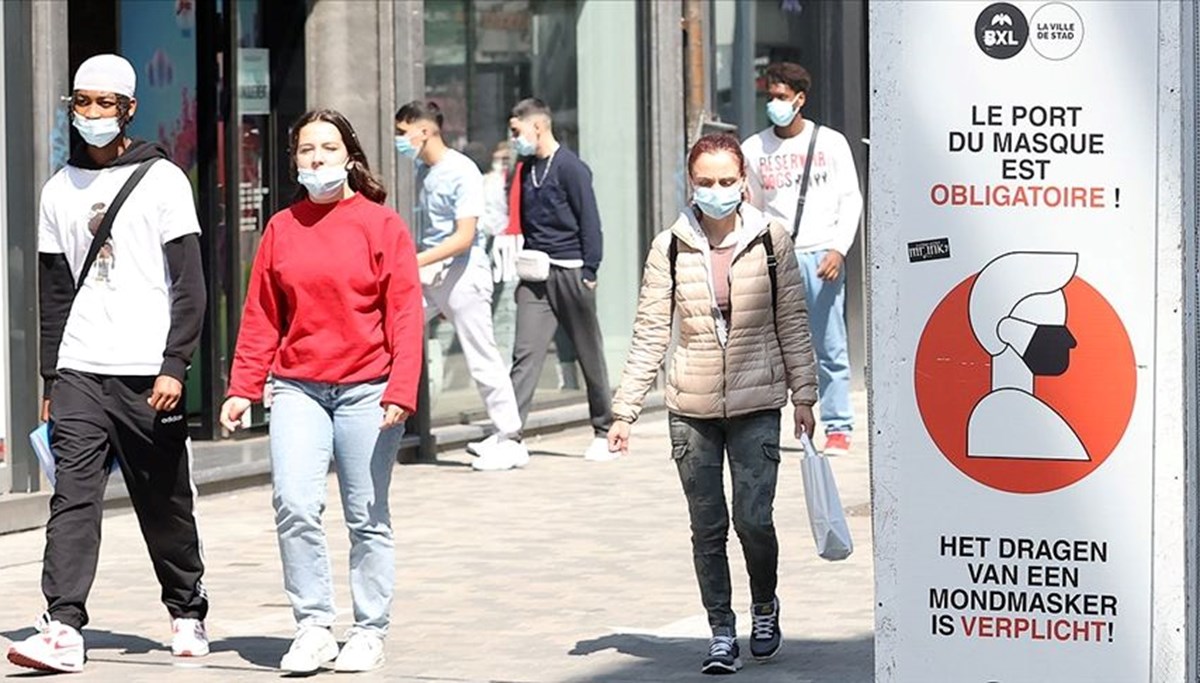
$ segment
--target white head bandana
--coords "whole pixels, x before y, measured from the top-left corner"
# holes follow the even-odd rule
[[[133,98],[136,84],[136,73],[129,61],[117,55],[111,54],[94,55],[82,63],[76,72],[73,89],[77,91],[81,90],[113,93]]]

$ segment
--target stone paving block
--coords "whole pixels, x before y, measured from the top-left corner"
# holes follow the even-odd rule
[[[534,459],[522,472],[473,473],[465,452],[442,453],[439,464],[399,466],[393,475],[392,506],[397,548],[397,586],[385,668],[361,680],[549,683],[695,681],[707,641],[707,628],[693,574],[686,506],[669,453],[665,414],[655,412],[635,425],[632,455],[612,463],[587,463],[580,456],[592,438],[587,427],[529,439]],[[134,517],[126,511],[105,519],[99,572],[89,605],[93,621],[85,631],[91,662],[79,681],[270,681],[295,628],[282,586],[269,486],[204,497],[198,503],[212,605],[209,622],[214,654],[191,662],[174,661],[164,646],[170,627]],[[870,516],[849,517],[856,553],[845,562],[829,563],[817,557],[808,527],[794,439],[787,438],[776,506],[785,646],[778,659],[762,666],[749,660],[736,681],[807,683],[868,683],[874,675]],[[0,643],[32,633],[28,625],[43,608],[40,587],[41,530],[0,536]],[[348,543],[333,477],[325,516],[339,609],[338,635],[351,624],[347,574]],[[865,439],[856,439],[851,455],[832,461],[846,507],[870,503]],[[731,534],[729,553],[745,660],[748,656],[748,585],[736,536]],[[4,662],[0,676],[21,675]]]

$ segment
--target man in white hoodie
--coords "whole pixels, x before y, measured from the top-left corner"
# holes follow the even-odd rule
[[[814,349],[818,360],[820,418],[826,433],[824,452],[828,455],[844,455],[849,449],[854,417],[849,394],[850,372],[844,311],[845,257],[855,239],[863,205],[854,159],[843,134],[804,118],[801,114],[812,79],[800,65],[783,62],[770,65],[766,71],[768,94],[767,115],[773,125],[746,139],[741,145],[748,165],[747,174],[751,202],[769,217],[785,225],[792,234],[805,288]]]

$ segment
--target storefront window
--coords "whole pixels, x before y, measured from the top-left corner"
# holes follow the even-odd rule
[[[639,182],[638,178],[636,4],[631,0],[583,0],[546,3],[526,0],[427,0],[425,5],[426,95],[440,105],[446,120],[443,133],[447,143],[473,159],[485,173],[491,171],[493,155],[507,141],[510,108],[525,97],[537,96],[554,111],[554,131],[560,142],[577,152],[593,171],[605,236],[605,256],[599,276],[598,300],[611,381],[616,382],[624,358],[637,283]],[[435,422],[468,421],[484,417],[482,401],[468,372],[451,325],[440,319],[429,326],[429,358],[432,410]],[[542,371],[535,406],[585,401],[583,379],[568,338],[558,333]],[[514,281],[496,284],[494,318],[497,344],[505,360],[510,362],[515,326]],[[503,191],[509,178],[494,183]]]
[[[138,74],[137,100],[138,109],[130,130],[135,137],[158,142],[166,149],[172,161],[186,173],[192,184],[194,196],[199,196],[197,143],[196,10],[191,3],[153,3],[136,0],[122,0],[117,6],[119,52],[133,64]],[[186,397],[189,420],[197,421],[203,404],[200,377],[203,368],[194,367],[187,377]]]

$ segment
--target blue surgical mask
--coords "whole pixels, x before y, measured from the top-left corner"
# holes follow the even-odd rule
[[[399,135],[395,137],[395,148],[398,153],[412,160],[416,160],[420,152],[420,148],[416,146],[409,140],[407,136]]]
[[[121,132],[121,125],[118,117],[110,117],[94,119],[89,119],[77,115],[72,117],[74,126],[86,144],[99,148],[105,147],[113,141]]]
[[[784,100],[772,99],[766,105],[767,115],[772,124],[779,127],[785,127],[791,124],[798,112],[794,107],[794,100]]]
[[[742,188],[740,184],[728,187],[717,186],[711,187],[696,187],[692,198],[699,209],[706,215],[715,219],[724,218],[732,213],[742,201]]]
[[[536,143],[527,139],[522,136],[517,136],[511,139],[511,144],[518,156],[523,157],[532,156],[536,151]]]
[[[345,166],[322,166],[315,170],[302,168],[298,169],[297,178],[298,182],[304,186],[311,200],[319,202],[326,202],[340,196],[349,173]]]

